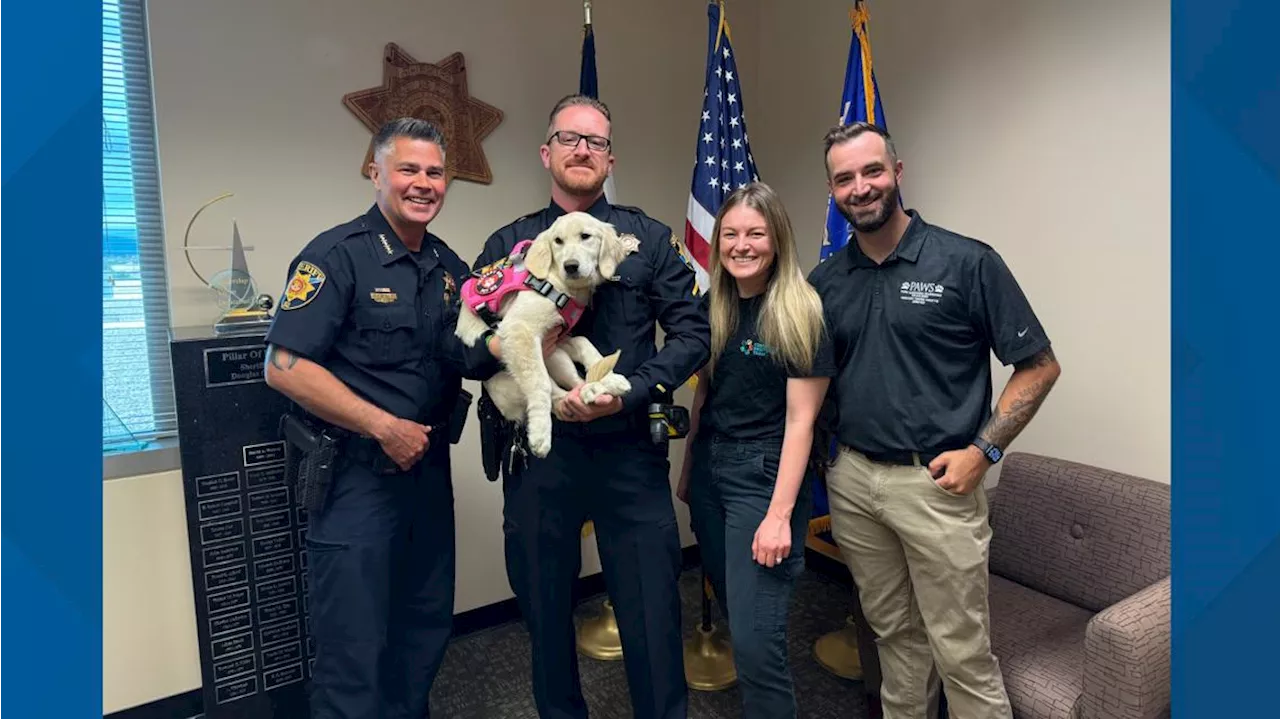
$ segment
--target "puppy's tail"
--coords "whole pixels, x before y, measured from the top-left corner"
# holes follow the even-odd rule
[[[620,357],[620,349],[608,356],[604,357],[587,370],[587,374],[586,381],[591,382],[599,381],[613,371]]]

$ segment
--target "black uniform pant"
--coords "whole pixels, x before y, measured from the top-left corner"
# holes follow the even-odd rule
[[[634,717],[638,719],[684,718],[687,711],[687,688],[684,672],[678,580],[681,562],[679,535],[671,497],[667,451],[638,432],[588,436],[557,431],[550,454],[544,459],[531,458],[528,466],[517,477],[504,479],[504,530],[508,577],[528,627],[532,646],[532,686],[539,715],[544,719],[586,718],[588,714],[581,688],[575,644],[572,589],[581,567],[581,528],[587,518],[594,522],[607,589],[617,617]]]
[[[310,518],[307,547],[309,557],[311,628],[317,650],[310,698],[312,719],[417,719],[428,716],[428,697],[451,634],[455,583],[455,543],[453,498],[447,448],[432,451],[409,473],[377,476],[364,465],[348,462],[337,473],[325,509]]]

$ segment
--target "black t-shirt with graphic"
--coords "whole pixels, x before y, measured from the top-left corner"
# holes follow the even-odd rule
[[[735,439],[780,439],[785,431],[787,379],[791,377],[833,377],[836,373],[832,344],[825,333],[816,352],[812,368],[806,373],[799,372],[793,367],[784,365],[759,338],[756,326],[765,295],[739,300],[739,316],[737,330],[717,360],[714,373],[700,416],[699,433],[706,431]]]

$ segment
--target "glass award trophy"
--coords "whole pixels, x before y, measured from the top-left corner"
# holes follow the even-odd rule
[[[211,200],[199,209],[191,219],[184,237],[184,247],[189,265],[198,279],[212,290],[219,315],[213,326],[214,332],[219,335],[258,332],[263,332],[270,326],[273,301],[269,295],[259,294],[247,266],[246,251],[253,249],[244,247],[236,222],[232,221],[233,241],[231,247],[190,246],[188,242],[192,225],[200,214],[211,205],[233,195],[228,193]],[[206,280],[191,262],[190,254],[191,250],[228,250],[232,251],[230,267],[218,272]]]
[[[232,267],[212,276],[208,283],[215,295],[215,300],[221,314],[214,326],[215,334],[222,334],[264,330],[270,325],[272,301],[269,295],[258,295],[253,279],[248,270],[243,247],[237,226],[233,224]]]

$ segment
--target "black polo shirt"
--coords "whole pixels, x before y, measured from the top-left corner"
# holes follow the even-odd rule
[[[841,443],[868,454],[933,453],[966,447],[990,417],[992,401],[990,353],[1006,365],[1020,362],[1051,346],[1048,338],[1014,277],[997,252],[988,245],[929,224],[913,210],[910,223],[895,251],[878,266],[853,242],[812,271],[810,280],[821,296],[833,338],[838,373],[830,396],[837,414],[836,435]]]
[[[432,425],[448,418],[454,406],[464,372],[454,331],[457,316],[458,288],[470,269],[441,239],[427,232],[418,253],[411,252],[399,239],[375,203],[365,215],[324,232],[308,243],[290,265],[289,280],[266,339],[325,367],[354,392],[397,417]]]

